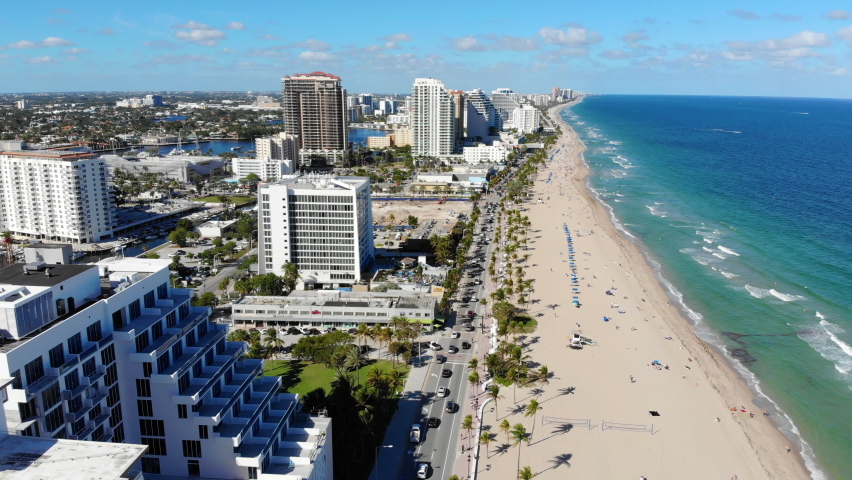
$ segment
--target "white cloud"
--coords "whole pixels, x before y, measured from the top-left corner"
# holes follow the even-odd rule
[[[112,30],[114,29],[107,27],[102,28],[98,33],[101,35],[108,36],[112,36],[115,34],[115,30]]]
[[[184,24],[173,25],[172,27],[173,29],[188,30],[215,30],[214,27],[209,26],[209,25],[193,21],[194,20],[190,20]]]
[[[398,33],[400,34],[395,34],[382,37],[379,38],[379,40],[384,40],[384,41],[397,43],[398,42],[411,41],[412,39],[411,35],[404,33]]]
[[[213,29],[211,30],[201,30],[196,29],[192,30],[175,32],[174,37],[182,40],[204,46],[216,46],[220,40],[226,39],[227,37],[225,33],[221,31]]]
[[[761,50],[765,51],[796,48],[803,47],[827,47],[831,45],[831,41],[828,35],[822,33],[810,31],[804,31],[781,39],[773,39],[755,42],[741,41],[730,41],[724,42],[733,50]]]
[[[747,11],[740,9],[736,9],[730,12],[731,14],[745,20],[756,20],[761,19],[761,16],[753,12]]]
[[[37,57],[28,59],[25,63],[32,64],[54,64],[59,63],[58,61],[49,56],[43,56],[41,57]]]
[[[63,49],[62,54],[69,55],[74,55],[90,53],[89,49],[83,48],[72,48],[70,49],[64,50]]]
[[[624,42],[631,43],[649,39],[649,37],[642,31],[638,31],[634,32],[630,32],[621,37]]]
[[[601,35],[594,31],[586,29],[582,27],[570,27],[565,30],[561,30],[550,27],[544,27],[539,31],[539,35],[543,38],[545,43],[556,45],[573,47],[591,45],[599,43],[602,39]]]
[[[831,72],[829,73],[832,75],[839,76],[843,76],[852,75],[852,70],[851,70],[847,68],[837,68]]]
[[[522,52],[538,50],[539,46],[538,42],[533,38],[516,37],[507,35],[501,35],[497,40],[493,49],[512,50],[510,51]]]
[[[486,50],[486,47],[480,43],[478,39],[469,36],[467,37],[446,39],[450,42],[451,49],[452,48],[459,51],[472,52],[481,52]]]
[[[620,49],[613,50],[608,50],[603,52],[598,55],[605,58],[621,60],[624,59],[629,59],[634,57],[634,53]]]
[[[237,53],[237,51],[229,48],[223,48],[220,52],[220,53],[229,54]]]
[[[847,45],[852,46],[852,25],[845,27],[836,32],[835,37],[843,41],[847,42]]]
[[[0,48],[23,49],[33,49],[49,47],[66,46],[74,45],[74,42],[57,37],[49,37],[41,41],[36,42],[24,40],[8,44],[4,47],[0,47]]]
[[[790,22],[797,21],[801,21],[802,17],[798,15],[793,15],[777,14],[778,13],[771,15],[771,18],[782,21]]]
[[[245,25],[241,22],[230,22],[223,28],[231,30],[244,30],[246,29]]]
[[[340,59],[337,55],[326,52],[306,51],[299,54],[299,59],[314,62],[336,62]]]
[[[850,18],[850,14],[843,10],[834,10],[827,13],[827,17],[832,20],[846,20]]]
[[[266,34],[259,37],[258,38],[258,39],[263,40],[276,40],[280,38],[278,37],[270,34]]]
[[[144,45],[152,48],[172,50],[178,49],[181,47],[177,44],[169,41],[163,40],[157,40],[155,41],[148,41],[144,42]]]
[[[331,50],[332,45],[326,42],[314,39],[309,39],[305,41],[296,42],[291,45],[292,47],[304,49],[313,51],[318,52],[323,52]]]
[[[752,55],[748,53],[736,53],[729,51],[722,51],[721,54],[723,58],[734,61],[750,61],[754,59]]]

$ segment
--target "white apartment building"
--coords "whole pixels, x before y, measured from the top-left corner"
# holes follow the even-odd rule
[[[114,204],[107,182],[107,168],[103,160],[90,153],[63,153],[51,151],[21,151],[0,152],[0,228],[21,236],[72,243],[87,243],[111,236],[115,220]]]
[[[441,81],[430,78],[416,78],[412,90],[413,105],[410,115],[410,121],[414,135],[412,152],[414,156],[424,156],[439,157],[452,154],[455,146],[455,123],[453,98],[445,88]]]
[[[463,148],[464,161],[469,164],[473,164],[488,163],[486,164],[504,163],[506,159],[508,152],[507,148],[502,146],[490,146],[483,144],[479,144],[475,146]]]
[[[298,136],[282,132],[277,135],[255,139],[256,155],[258,159],[285,160],[298,160],[299,156],[299,147]]]
[[[507,88],[500,88],[492,92],[490,99],[494,107],[501,118],[503,123],[510,123],[513,110],[520,107],[519,96],[520,95]]]
[[[467,100],[467,113],[465,116],[465,127],[467,130],[467,138],[484,137],[488,136],[490,127],[499,130],[502,128],[502,119],[489,98],[484,93],[481,89],[476,89],[471,91],[466,92]]]
[[[514,127],[521,133],[533,133],[539,128],[539,111],[534,106],[525,104],[520,107],[513,110],[512,113],[511,121]]]
[[[144,104],[144,100],[141,98],[130,98],[116,101],[116,107],[137,108],[141,108]]]
[[[393,125],[409,125],[409,117],[407,113],[404,114],[392,114],[387,116],[386,123]]]
[[[261,181],[267,181],[280,179],[293,174],[294,168],[295,160],[275,160],[256,158],[245,158],[240,157],[232,159],[232,166],[233,174],[235,179],[242,179],[251,174],[257,175]]]
[[[370,179],[362,177],[340,177],[320,175],[297,176],[258,187],[259,213],[259,270],[261,274],[272,273],[283,275],[282,267],[287,261],[298,266],[301,281],[307,284],[350,285],[362,279],[361,271],[374,257],[370,187]]]
[[[332,479],[331,420],[297,415],[298,395],[279,393],[281,378],[261,376],[264,361],[244,359],[245,343],[226,341],[227,326],[210,322],[210,308],[191,306],[192,290],[169,288],[168,260],[118,258],[87,265],[16,264],[0,271],[0,377],[13,379],[3,408],[9,433],[35,437],[147,445],[141,468],[145,474],[231,479]]]

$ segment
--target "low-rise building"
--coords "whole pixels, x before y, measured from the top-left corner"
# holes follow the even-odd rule
[[[221,157],[215,156],[186,155],[146,156],[141,155],[135,158],[126,158],[115,155],[105,155],[101,157],[105,162],[111,175],[114,175],[114,171],[119,168],[133,172],[141,172],[145,171],[162,173],[167,177],[182,182],[190,181],[195,177],[209,178],[213,176],[226,175],[225,168],[228,162]]]
[[[375,136],[367,137],[367,147],[371,149],[376,149],[392,147],[394,144],[393,139],[395,138],[391,135],[387,135],[385,136]]]
[[[355,328],[362,323],[372,325],[376,324],[387,325],[395,315],[405,317],[411,322],[431,324],[437,319],[437,307],[439,298],[430,295],[428,286],[422,293],[398,290],[383,292],[353,292],[334,290],[325,290],[293,291],[287,296],[251,296],[242,298],[232,305],[232,318],[235,326],[248,328],[265,327],[286,328],[291,326],[324,329],[332,328],[343,329]]]
[[[508,149],[503,146],[490,146],[483,144],[479,144],[475,146],[463,148],[464,161],[469,164],[473,164],[486,163],[490,164],[499,163],[504,163],[508,154]]]
[[[410,126],[406,128],[396,129],[394,132],[394,142],[395,146],[399,147],[408,146],[412,146],[414,137],[413,130]]]
[[[233,174],[235,179],[242,179],[251,174],[257,175],[263,181],[270,181],[284,178],[294,173],[294,168],[295,160],[277,160],[261,158],[250,158],[239,157],[232,159]]]
[[[212,238],[225,236],[231,230],[233,225],[238,221],[235,220],[229,220],[225,221],[209,221],[199,225],[196,229],[201,237],[208,237]]]
[[[2,475],[3,480],[37,480],[44,479],[85,480],[98,479],[131,480],[137,478],[141,472],[134,468],[147,448],[145,445],[121,444],[9,435],[0,437],[0,462],[3,466]]]

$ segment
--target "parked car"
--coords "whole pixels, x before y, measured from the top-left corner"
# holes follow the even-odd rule
[[[465,341],[466,342],[462,342],[462,347],[463,349],[467,349],[471,348],[471,344]]]
[[[452,354],[454,354],[458,352],[458,348],[456,346],[452,345],[448,348],[448,352]]]
[[[439,343],[435,342],[432,342],[430,345],[432,349],[437,351],[442,349],[442,347]]]
[[[456,338],[460,338],[460,332],[455,331],[451,333],[451,338],[456,339]]]
[[[417,467],[416,473],[418,479],[426,479],[428,474],[428,464],[424,463],[420,463]]]
[[[446,362],[446,357],[445,357],[441,355],[436,355],[435,360],[438,364],[442,364],[442,363]]]

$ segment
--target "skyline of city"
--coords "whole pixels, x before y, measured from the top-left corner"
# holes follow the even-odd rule
[[[547,92],[553,84],[569,84],[582,91],[614,93],[852,97],[848,79],[852,72],[852,19],[840,4],[811,7],[787,1],[768,6],[729,1],[703,6],[685,6],[670,2],[638,6],[616,3],[572,6],[570,11],[550,2],[508,13],[509,4],[494,4],[474,18],[447,16],[440,4],[413,16],[400,10],[404,22],[381,21],[375,26],[367,15],[353,28],[353,17],[329,15],[322,19],[325,28],[318,32],[313,21],[287,22],[284,18],[307,18],[316,13],[300,5],[254,7],[253,1],[239,6],[214,2],[202,10],[153,0],[144,11],[53,2],[35,7],[10,5],[0,37],[0,88],[4,92],[167,90],[273,91],[286,72],[331,71],[345,79],[348,91],[407,92],[412,77],[437,77],[452,89],[489,91],[510,85],[517,92]],[[377,12],[378,4],[361,4],[362,12]]]

